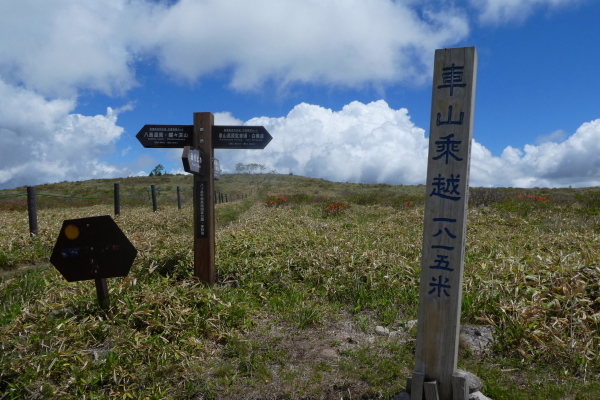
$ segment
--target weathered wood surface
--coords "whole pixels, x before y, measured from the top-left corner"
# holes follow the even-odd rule
[[[424,385],[425,400],[439,400],[438,388],[438,384],[437,381],[432,381],[428,382],[425,382]]]
[[[194,114],[194,148],[199,149],[204,156],[203,163],[203,175],[194,175],[194,219],[195,223],[194,246],[194,266],[195,276],[204,282],[211,284],[216,283],[215,256],[215,227],[214,204],[214,183],[213,164],[214,152],[212,144],[212,127],[214,123],[213,113],[203,112]]]
[[[38,233],[37,207],[36,196],[36,189],[32,186],[27,186],[27,199],[28,217],[30,233],[30,237],[36,236]]]
[[[108,310],[110,306],[110,299],[107,284],[106,278],[101,278],[99,279],[95,279],[95,284],[97,295],[98,303],[100,307],[105,310]]]
[[[411,395],[411,400],[416,400],[414,399],[423,400],[423,393],[425,377],[425,374],[421,372],[414,372],[410,384],[411,384],[409,392]]]
[[[452,400],[452,377],[456,369],[461,308],[468,186],[477,62],[477,55],[474,47],[462,48],[436,50],[435,57],[427,178],[422,261],[420,281],[420,299],[415,360],[415,372],[424,373],[426,380],[437,380],[439,385],[439,399]]]
[[[153,207],[153,211],[156,212],[158,209],[157,202],[157,198],[156,189],[155,185],[151,185],[151,195]]]
[[[120,184],[118,183],[114,183],[114,215],[116,216],[120,215]]]
[[[453,394],[453,400],[468,400],[469,394],[469,389],[468,382],[463,373],[457,372],[453,376],[452,384]]]

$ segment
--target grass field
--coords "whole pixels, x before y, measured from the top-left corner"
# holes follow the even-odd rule
[[[191,199],[185,196],[184,208],[178,211],[173,190],[179,185],[189,197],[192,183],[189,175],[120,179],[122,195],[130,195],[115,220],[139,251],[129,277],[108,280],[112,306],[107,312],[98,309],[93,281],[69,283],[47,262],[63,219],[112,214],[112,199],[39,197],[39,235],[29,238],[25,197],[0,198],[0,399],[363,399],[390,398],[402,390],[413,369],[415,330],[393,337],[376,335],[375,326],[394,328],[416,318],[425,187],[336,183],[296,176],[268,174],[222,175],[216,190],[244,200],[217,205],[216,263],[219,283],[209,288],[193,278]],[[600,192],[594,189],[471,189],[461,323],[491,325],[497,329],[495,348],[488,354],[477,357],[461,348],[459,367],[477,374],[485,383],[483,393],[495,400],[600,399]],[[86,197],[111,197],[114,179],[38,186],[37,193]],[[162,189],[156,214],[146,192],[151,183]],[[25,193],[24,187],[0,192],[0,197]]]

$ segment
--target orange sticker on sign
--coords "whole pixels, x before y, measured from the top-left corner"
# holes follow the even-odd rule
[[[79,237],[80,231],[79,233],[79,228],[75,225],[67,225],[65,228],[64,232],[67,238],[73,240]]]

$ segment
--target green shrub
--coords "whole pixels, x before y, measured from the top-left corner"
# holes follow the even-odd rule
[[[600,190],[594,190],[581,193],[576,193],[574,197],[575,199],[582,207],[583,212],[589,215],[598,215],[600,212]]]

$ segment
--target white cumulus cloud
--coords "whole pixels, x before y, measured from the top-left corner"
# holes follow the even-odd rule
[[[235,172],[236,163],[256,163],[265,165],[268,170],[275,170],[280,173],[289,173],[344,182],[403,184],[425,184],[429,141],[425,136],[426,131],[412,123],[407,108],[393,110],[384,100],[368,103],[352,102],[338,111],[303,103],[296,106],[285,117],[277,118],[260,117],[246,121],[245,125],[263,125],[274,138],[264,150],[215,150],[224,172]],[[495,156],[479,142],[472,140],[471,186],[539,187],[594,186],[600,185],[600,119],[582,125],[576,132],[561,143],[547,142],[537,145],[526,145],[523,150],[508,146],[500,156]]]
[[[282,89],[295,84],[353,87],[385,87],[389,84],[428,82],[434,50],[462,42],[469,34],[468,6],[461,8],[448,1],[342,0],[186,0],[174,1],[128,0],[21,0],[0,1],[0,188],[53,181],[129,175],[130,171],[102,161],[105,156],[116,152],[115,144],[124,131],[117,124],[118,113],[132,108],[110,109],[103,115],[88,116],[74,113],[80,93],[121,95],[137,85],[136,70],[141,64],[156,63],[169,77],[186,82],[225,75],[232,89],[243,91],[260,89],[266,82]],[[232,171],[237,162],[257,162],[277,171],[351,182],[424,183],[428,146],[425,130],[412,124],[407,109],[392,110],[383,100],[367,104],[353,102],[338,111],[301,103],[282,118],[254,118],[245,124],[266,126],[275,138],[263,151],[218,151],[224,169]],[[584,124],[571,136],[556,131],[521,149],[507,147],[500,156],[494,156],[480,143],[473,141],[472,184],[483,186],[581,186],[598,184],[600,119]],[[468,0],[484,23],[498,23],[523,19],[538,9],[556,10],[586,0]],[[215,114],[216,124],[237,124],[242,123],[229,113]],[[144,170],[154,162],[149,158],[140,160],[130,170]],[[171,151],[172,158],[180,158],[180,152]]]
[[[99,0],[82,2],[77,0],[19,0],[0,3],[0,73],[5,83],[18,84],[48,96],[71,97],[83,89],[113,94],[123,93],[136,85],[135,71],[137,63],[157,60],[161,68],[176,79],[192,81],[222,70],[230,74],[230,86],[239,90],[256,89],[269,80],[283,87],[292,83],[311,83],[350,86],[419,80],[428,75],[433,50],[457,43],[469,34],[465,11],[446,7],[435,12],[418,10],[415,4],[384,0],[183,0],[173,3],[138,0]]]
[[[552,10],[556,10],[562,7],[582,3],[587,0],[470,0],[471,5],[475,7],[479,12],[479,20],[483,23],[491,23],[495,24],[513,21],[523,21],[532,14],[539,8],[547,8]]]
[[[129,172],[100,161],[102,155],[115,151],[114,144],[123,132],[123,128],[116,125],[117,113],[109,108],[106,115],[87,116],[71,113],[76,104],[72,101],[60,100],[47,100],[35,93],[22,88],[9,85],[0,80],[0,188],[4,188],[65,180],[88,179],[123,175]]]
[[[40,2],[34,0],[1,1],[0,8],[0,74],[5,82],[19,84],[48,96],[59,97],[73,97],[80,89],[90,89],[108,93],[122,93],[135,85],[134,73],[131,65],[135,59],[137,17],[143,22],[150,6],[136,1],[108,0],[84,2],[69,0],[49,0]]]
[[[231,86],[240,90],[255,89],[268,80],[283,85],[296,82],[305,82],[354,86],[366,83],[420,79],[428,73],[432,50],[455,43],[466,37],[469,31],[466,16],[460,11],[448,8],[435,12],[418,13],[414,6],[389,0],[281,0],[277,1],[267,0],[182,0],[166,10],[146,34],[146,45],[156,49],[161,66],[169,73],[191,80],[213,71],[228,68],[232,70]]]
[[[216,150],[216,156],[225,172],[234,172],[237,162],[264,164],[268,170],[276,170],[281,173],[290,173],[339,181],[373,183],[379,182],[412,184],[421,183],[425,175],[428,142],[423,129],[414,126],[406,109],[392,110],[384,100],[367,104],[353,102],[336,111],[304,103],[298,105],[283,118],[252,118],[245,125],[263,125],[274,138],[264,150]]]
[[[495,157],[481,144],[474,142],[472,152],[471,175],[471,185],[478,186],[523,187],[584,187],[600,185],[600,119],[582,124],[575,133],[560,143],[550,142],[545,142],[539,145],[525,145],[522,150],[510,146],[504,149],[500,157]]]

